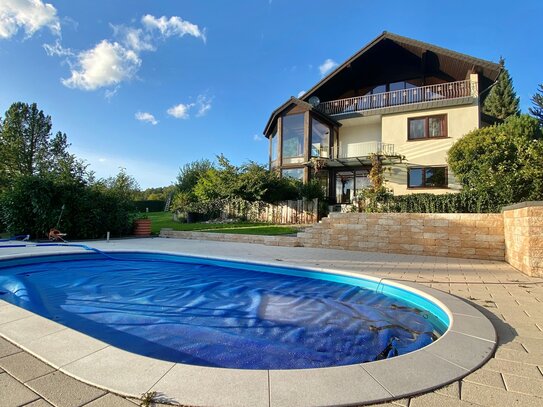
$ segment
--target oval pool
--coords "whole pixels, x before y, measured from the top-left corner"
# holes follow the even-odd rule
[[[0,262],[0,299],[4,300],[127,351],[163,360],[203,366],[248,369],[301,369],[349,365],[389,358],[416,350],[433,342],[447,330],[449,318],[446,312],[434,302],[409,290],[377,281],[303,269],[155,253],[115,252],[106,254],[74,254],[19,258]]]

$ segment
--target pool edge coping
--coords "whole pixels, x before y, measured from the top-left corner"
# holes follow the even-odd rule
[[[32,315],[0,323],[0,336],[6,338],[33,355],[63,372],[84,382],[124,396],[137,398],[148,391],[171,387],[171,382],[182,382],[188,375],[198,375],[198,380],[215,384],[217,388],[226,389],[231,388],[234,374],[248,379],[238,379],[229,395],[218,391],[216,403],[223,404],[226,397],[237,405],[246,396],[242,389],[267,387],[266,395],[260,394],[260,402],[252,405],[282,405],[283,394],[278,394],[274,387],[280,388],[280,392],[295,396],[296,392],[291,387],[300,387],[300,380],[311,386],[303,391],[319,394],[325,389],[327,393],[315,405],[329,405],[329,399],[346,401],[337,405],[356,405],[382,402],[427,392],[460,379],[481,367],[493,354],[497,345],[496,332],[492,324],[485,315],[465,301],[436,289],[415,283],[377,277],[339,269],[301,266],[287,262],[257,261],[231,257],[197,256],[179,251],[113,249],[106,252],[120,252],[151,253],[197,257],[211,260],[238,261],[267,266],[292,267],[302,270],[317,271],[364,279],[395,286],[422,296],[438,305],[450,316],[450,328],[434,343],[410,353],[386,360],[345,366],[310,369],[270,370],[254,370],[232,369],[195,366],[163,361],[131,353],[102,342],[104,347],[63,365],[57,365],[45,351],[36,352],[30,344],[37,341],[22,341],[5,332],[5,325],[31,317],[51,328],[60,326],[64,327],[41,336],[38,339],[64,331],[96,340],[89,336],[6,302],[0,299],[0,311],[6,307],[13,307]],[[81,361],[88,358],[93,359],[100,352],[107,354],[111,352],[121,360],[116,362],[117,369],[124,365],[126,372],[136,365],[156,364],[155,375],[149,382],[155,381],[150,387],[141,383],[141,374],[134,368],[132,381],[125,374],[119,384],[89,373]],[[363,401],[353,388],[352,401],[341,385],[336,389],[337,397],[328,392],[335,390],[326,387],[326,382],[338,380],[347,384],[360,382],[366,385],[361,387],[374,387]],[[19,258],[85,253],[79,248],[58,253],[30,253],[1,256],[0,261]],[[437,369],[432,371],[430,377],[404,380],[412,372],[413,366],[420,368]],[[458,350],[453,351],[458,336],[468,343],[462,346],[462,350],[473,348],[481,350],[475,355],[459,354]],[[126,386],[127,380],[143,387],[136,391]],[[175,401],[192,405],[200,404],[181,399]],[[383,369],[387,373],[383,380]],[[362,369],[352,369],[356,366]]]

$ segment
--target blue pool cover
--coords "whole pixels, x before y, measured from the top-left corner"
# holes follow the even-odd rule
[[[120,348],[139,354],[170,361],[205,366],[247,369],[285,369],[326,367],[352,364],[382,359],[416,350],[438,338],[446,329],[446,323],[436,315],[399,298],[381,293],[378,286],[372,288],[362,280],[294,269],[158,254],[124,253],[108,258],[100,255],[50,256],[27,260],[25,265],[19,260],[2,263],[0,267],[0,298]],[[362,282],[356,286],[351,283],[357,280]],[[406,298],[414,295],[406,291]]]

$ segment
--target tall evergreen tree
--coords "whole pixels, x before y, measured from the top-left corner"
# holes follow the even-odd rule
[[[530,113],[539,121],[540,126],[543,126],[543,84],[539,84],[538,89],[531,99],[533,107],[529,108]]]
[[[68,144],[66,134],[59,132],[53,136],[51,131],[52,127],[51,117],[47,115],[34,104],[18,102],[12,104],[6,112],[3,122],[0,119],[0,187],[5,186],[20,176],[29,176],[42,174],[52,174],[56,176],[63,176],[84,178],[86,171],[86,165],[68,152]]]
[[[492,88],[483,105],[483,112],[497,119],[505,120],[507,117],[520,114],[519,104],[519,100],[514,89],[512,79],[508,71],[504,66],[505,62],[504,58],[500,58],[500,64],[502,67],[502,71],[499,76],[497,83]]]

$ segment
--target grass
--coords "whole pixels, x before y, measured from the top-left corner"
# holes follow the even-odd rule
[[[161,228],[171,228],[177,231],[193,231],[214,232],[238,234],[265,235],[279,235],[292,234],[296,233],[298,229],[290,226],[276,225],[264,223],[244,222],[238,222],[221,224],[207,223],[183,223],[174,221],[172,213],[168,212],[154,212],[146,214],[152,221],[152,234],[158,234]]]

